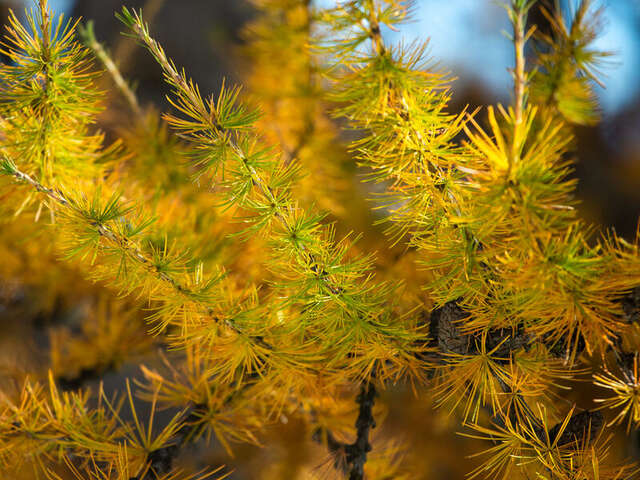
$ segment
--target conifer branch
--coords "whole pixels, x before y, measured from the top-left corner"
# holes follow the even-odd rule
[[[98,109],[97,96],[93,82],[95,74],[90,71],[89,51],[74,40],[75,23],[66,20],[61,16],[54,22],[46,0],[38,1],[38,9],[27,17],[27,27],[23,26],[12,11],[9,16],[6,40],[1,47],[3,52],[11,61],[0,66],[0,81],[4,86],[0,91],[0,116],[2,120],[3,146],[11,157],[28,159],[29,165],[25,172],[32,174],[36,169],[47,185],[69,177],[85,179],[98,171],[96,159],[101,155],[104,164],[117,149],[117,145],[110,149],[104,149],[102,134],[89,134],[88,127]],[[64,157],[64,167],[54,161],[54,157]]]
[[[557,4],[551,9],[541,5],[538,10],[548,23],[550,32],[540,32],[534,37],[537,41],[536,56],[537,71],[532,82],[532,93],[541,105],[552,113],[561,115],[564,120],[571,124],[593,125],[599,118],[599,106],[591,84],[605,88],[599,78],[601,67],[606,66],[606,59],[613,53],[594,49],[593,45],[599,34],[602,8],[592,10],[593,4],[592,0],[581,0],[572,18],[566,20],[563,10]]]
[[[544,104],[548,106],[553,106],[558,102],[556,97],[560,90],[562,84],[561,80],[571,67],[572,57],[569,55],[562,55],[559,61],[554,65],[555,69],[555,74],[550,88],[544,97]],[[539,8],[543,16],[553,25],[553,16],[542,4]],[[547,48],[551,49],[552,45],[547,45]],[[584,6],[588,2],[583,2]],[[572,28],[576,27],[575,23]],[[552,40],[548,38],[547,41]]]
[[[375,399],[378,395],[373,382],[365,382],[360,387],[360,391],[356,399],[358,406],[358,416],[355,423],[356,429],[356,440],[352,443],[345,443],[337,440],[332,432],[325,428],[319,428],[315,430],[312,437],[316,442],[322,442],[324,436],[329,451],[334,457],[334,467],[348,476],[349,480],[365,480],[364,467],[368,454],[372,448],[370,442],[370,432],[376,425],[373,410]]]
[[[197,86],[185,78],[184,72],[180,74],[171,60],[169,60],[160,44],[150,36],[147,25],[141,20],[141,14],[136,12],[132,14],[125,8],[119,18],[132,29],[138,38],[143,42],[162,68],[168,83],[174,87],[178,96],[184,95],[193,109],[193,116],[199,120],[211,130],[212,134],[227,144],[241,162],[242,166],[250,176],[253,183],[268,202],[273,210],[273,215],[288,232],[292,229],[289,219],[289,213],[282,207],[274,190],[265,180],[255,167],[251,164],[244,149],[235,141],[231,130],[225,128],[219,121],[212,98],[205,104],[200,96]],[[316,258],[310,253],[305,245],[299,244],[308,267],[316,270],[318,275],[334,295],[339,295],[342,291],[338,286],[333,284],[325,269],[317,266]]]
[[[533,33],[535,26],[532,26],[529,32],[525,31],[527,24],[527,13],[536,0],[512,0],[511,8],[507,10],[511,20],[513,29],[513,39],[515,58],[515,67],[512,73],[514,84],[514,104],[513,137],[511,141],[511,145],[508,168],[506,174],[507,179],[511,182],[511,173],[514,167],[514,163],[519,160],[519,156],[521,147],[521,140],[523,129],[523,115],[526,105],[526,98],[528,91],[528,81],[527,74],[525,70],[525,47],[527,41]]]
[[[515,115],[516,129],[522,123],[526,84],[525,63],[525,56],[524,52],[525,44],[526,8],[522,0],[513,0],[512,7],[515,57],[514,83],[515,95]],[[533,3],[529,2],[529,6]]]
[[[175,98],[171,102],[185,117],[166,116],[170,124],[198,149],[196,154],[216,173],[218,166],[225,171],[226,184],[231,191],[225,203],[248,209],[252,215],[241,218],[251,225],[243,233],[260,230],[275,237],[273,255],[279,261],[284,260],[284,265],[277,267],[282,273],[285,281],[275,287],[297,287],[297,292],[288,291],[282,301],[284,305],[298,304],[305,315],[308,309],[326,309],[336,316],[322,326],[316,322],[322,315],[313,310],[308,318],[314,321],[304,330],[319,329],[318,335],[325,341],[333,339],[325,352],[338,350],[342,354],[332,355],[333,361],[347,362],[346,355],[374,338],[391,350],[384,351],[385,359],[393,354],[394,360],[389,364],[398,367],[409,360],[405,350],[417,348],[411,340],[418,334],[416,330],[392,321],[388,302],[391,286],[378,282],[374,288],[370,257],[345,260],[349,241],[334,242],[333,230],[320,223],[322,215],[309,215],[291,198],[292,184],[297,173],[297,165],[284,165],[282,157],[272,152],[270,146],[263,146],[253,124],[258,115],[237,101],[238,91],[223,88],[216,102],[212,97],[203,101],[197,85],[176,68],[157,41],[151,37],[140,12],[131,12],[125,8],[119,17],[147,48],[163,68],[165,79],[173,87]],[[351,362],[343,366],[360,378],[371,375],[373,366],[379,364],[366,356],[375,353],[362,350],[358,358],[361,363]],[[272,221],[278,226],[272,229]]]
[[[141,12],[130,12],[124,6],[122,12],[116,16],[135,33],[135,37],[142,41],[146,47],[160,65],[168,83],[174,87],[179,94],[184,93],[195,109],[195,113],[199,115],[201,119],[206,119],[208,126],[214,130],[223,134],[228,132],[218,122],[213,108],[207,109],[200,96],[196,86],[185,78],[184,74],[180,74],[173,63],[167,56],[160,44],[149,34],[148,26],[142,21]],[[209,105],[212,106],[212,100]]]
[[[374,50],[379,57],[382,57],[386,55],[386,50],[382,36],[380,25],[378,20],[377,7],[375,0],[368,0],[369,4],[369,25],[368,23],[369,33],[374,49]]]
[[[261,336],[250,336],[229,319],[223,319],[213,313],[212,307],[198,300],[198,294],[166,272],[159,270],[155,261],[136,244],[108,225],[87,216],[86,212],[59,190],[55,190],[45,186],[17,168],[10,160],[6,159],[2,163],[2,173],[11,175],[15,180],[29,185],[39,192],[45,195],[56,204],[70,211],[85,222],[89,226],[95,229],[101,237],[114,246],[126,252],[128,256],[139,264],[147,271],[169,287],[177,294],[186,300],[195,304],[202,315],[216,323],[222,323],[235,333],[247,338],[265,348],[269,350],[274,350]]]
[[[311,29],[311,0],[260,0],[266,20],[254,23],[254,51],[266,58],[275,44],[293,37],[291,58],[261,71],[269,99],[305,100],[276,116],[284,151],[273,148],[261,133],[258,113],[241,100],[239,89],[223,86],[217,97],[202,97],[196,83],[167,56],[139,12],[123,9],[119,17],[161,66],[176,113],[163,116],[181,139],[179,150],[194,159],[193,172],[212,183],[196,192],[180,183],[188,176],[164,167],[175,160],[178,142],[167,142],[145,157],[145,148],[166,141],[166,131],[151,120],[126,136],[134,162],[122,157],[117,164],[137,179],[129,185],[136,199],[153,197],[167,236],[141,208],[102,193],[122,172],[107,165],[108,186],[102,168],[114,149],[104,149],[102,135],[90,135],[98,104],[88,52],[74,41],[75,23],[56,22],[44,0],[24,26],[12,15],[3,51],[12,61],[0,67],[0,172],[11,187],[1,200],[28,189],[27,202],[39,196],[56,216],[62,251],[92,266],[91,278],[110,281],[121,293],[149,300],[154,332],[166,331],[185,355],[166,362],[173,379],[142,367],[146,381],[139,399],[152,401],[148,427],[137,413],[129,383],[126,397],[109,401],[100,389],[95,410],[88,392],[62,392],[120,362],[117,348],[101,362],[77,363],[74,376],[50,372],[49,387],[27,383],[18,395],[0,392],[0,469],[8,456],[28,456],[34,463],[65,458],[72,476],[112,477],[101,469],[116,465],[123,480],[177,480],[176,460],[189,444],[215,436],[229,452],[229,441],[257,443],[256,431],[275,413],[302,411],[318,427],[318,415],[343,415],[342,388],[357,382],[357,417],[351,442],[343,442],[327,428],[317,427],[312,440],[323,437],[337,471],[352,480],[364,480],[366,474],[387,478],[398,476],[370,456],[376,392],[390,380],[409,380],[418,391],[430,378],[435,403],[460,410],[463,425],[477,432],[469,437],[487,441],[489,458],[470,477],[635,478],[636,466],[604,466],[608,447],[601,414],[572,406],[563,419],[554,403],[559,384],[580,374],[578,355],[601,353],[604,363],[614,357],[618,371],[593,375],[594,385],[610,390],[601,407],[619,411],[609,426],[628,419],[628,429],[639,424],[640,357],[635,353],[640,313],[640,259],[637,246],[614,235],[593,243],[591,230],[573,215],[571,163],[564,158],[572,138],[563,117],[576,123],[592,121],[591,70],[601,55],[589,48],[596,26],[586,19],[589,0],[581,2],[569,31],[563,15],[548,15],[553,30],[532,69],[526,64],[527,14],[535,0],[508,0],[515,52],[513,107],[489,107],[485,129],[468,113],[447,114],[450,95],[447,74],[437,71],[425,60],[425,44],[385,45],[381,32],[408,20],[412,3],[404,0],[349,0],[325,11],[328,29]],[[297,159],[332,158],[315,94],[313,58],[298,58],[309,38],[339,32],[326,43],[338,110],[364,136],[352,144],[356,161],[372,170],[372,180],[385,183],[385,217],[394,241],[405,240],[430,274],[409,277],[417,287],[426,282],[434,309],[416,289],[396,296],[392,284],[375,281],[373,257],[353,253],[351,239],[336,241],[334,227],[299,205]],[[242,245],[252,249],[267,243],[266,260],[250,253],[235,259],[246,276],[204,275],[204,264],[217,264],[217,246],[204,246],[202,231],[219,232],[219,207],[234,207],[235,237],[261,236]],[[89,43],[136,115],[143,113],[135,95],[91,30]],[[165,407],[179,411],[159,433],[153,431],[154,414]],[[93,333],[110,352],[117,335],[104,339],[97,328]],[[133,422],[120,417],[121,402],[128,400]],[[178,218],[188,206],[199,226]],[[222,201],[212,207],[211,190],[221,191]],[[420,314],[400,313],[420,302]],[[70,357],[99,344],[88,341]],[[220,256],[238,249],[223,243]],[[44,465],[48,478],[62,479]],[[174,212],[162,212],[170,201]]]
[[[49,48],[51,33],[51,25],[49,9],[48,4],[48,0],[38,0],[39,8],[41,14],[41,18],[40,27],[42,33],[44,60],[47,64],[49,60]]]
[[[373,414],[373,405],[377,394],[374,384],[370,382],[361,386],[360,392],[357,398],[357,402],[359,406],[359,413],[356,422],[357,437],[355,441],[347,450],[347,461],[350,465],[349,480],[364,480],[364,465],[366,461],[368,452],[371,451],[371,445],[369,441],[370,430],[376,427],[376,423]]]
[[[47,0],[39,0],[40,18],[40,29],[42,37],[42,58],[43,70],[41,74],[43,78],[43,95],[45,98],[50,96],[51,67],[51,56],[50,47],[51,27],[50,14]],[[37,137],[40,142],[40,153],[42,160],[41,171],[41,175],[49,181],[53,180],[53,161],[50,150],[48,148],[48,137],[50,137],[51,107],[51,101],[42,102],[44,111],[42,117],[44,121]]]
[[[349,70],[335,78],[337,91],[332,94],[336,103],[348,105],[336,108],[335,115],[349,118],[354,128],[362,128],[368,135],[355,143],[361,163],[373,169],[372,180],[378,181],[392,180],[386,195],[390,226],[387,232],[392,234],[395,243],[409,233],[408,243],[416,245],[441,217],[459,217],[463,214],[459,204],[462,200],[458,187],[461,177],[458,165],[467,158],[453,140],[463,129],[468,113],[464,111],[457,115],[447,114],[445,109],[449,99],[447,74],[440,72],[426,72],[425,44],[387,48],[379,31],[382,22],[390,26],[404,22],[410,15],[410,2],[369,0],[353,1],[343,11],[340,7],[335,14],[339,22],[354,28],[344,28],[347,38],[328,42],[327,50],[338,53],[338,59],[353,63]],[[465,226],[459,233],[469,244],[478,243]],[[355,48],[369,40],[371,54],[364,56]],[[371,92],[370,85],[376,85],[375,91]],[[332,23],[333,17],[329,16],[328,24]]]
[[[166,273],[157,271],[153,261],[136,245],[106,225],[86,218],[87,223],[96,229],[101,236],[116,246],[124,248],[130,256],[142,265],[149,271],[155,273],[159,279],[171,286],[178,293],[187,295],[191,292]],[[20,170],[13,164],[9,160],[5,159],[3,163],[3,173],[9,173],[18,181],[29,185],[39,192],[44,194],[56,204],[70,210],[84,219],[86,216],[85,212],[69,199],[59,190],[55,190],[45,186]]]

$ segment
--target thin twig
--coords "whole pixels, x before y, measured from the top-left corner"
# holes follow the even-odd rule
[[[526,84],[524,51],[525,41],[525,30],[526,16],[525,7],[516,6],[514,2],[514,9],[515,17],[513,20],[514,38],[515,58],[514,83],[515,97],[515,104],[514,108],[516,125],[522,124],[525,88]]]
[[[118,67],[115,63],[102,44],[97,39],[93,27],[93,23],[89,22],[86,27],[82,27],[78,30],[87,47],[93,51],[95,55],[104,67],[113,80],[114,84],[120,92],[135,115],[139,117],[143,117],[144,113],[134,92],[130,85],[123,77]]]
[[[206,103],[212,104],[212,102],[203,102],[197,91],[176,68],[157,41],[149,35],[140,18],[136,17],[131,27],[134,32],[144,43],[163,69],[170,84],[174,85],[177,91],[184,93],[201,121],[206,121],[207,127],[223,139],[241,162],[242,166],[251,177],[253,183],[264,197],[269,201],[273,209],[273,217],[278,220],[288,232],[291,228],[285,210],[279,203],[273,189],[248,160],[245,153],[227,129],[223,128],[218,121],[215,112],[207,107]],[[306,264],[322,281],[334,295],[340,295],[343,291],[331,278],[324,267],[318,264],[317,259],[305,246],[300,246]]]

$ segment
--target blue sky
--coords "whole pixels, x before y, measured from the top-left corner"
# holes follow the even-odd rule
[[[510,42],[499,32],[509,29],[505,13],[495,0],[417,0],[415,21],[405,26],[401,34],[392,34],[393,40],[398,40],[400,35],[406,41],[429,38],[431,56],[462,79],[470,79],[483,82],[499,99],[504,100],[510,90],[510,77],[506,69],[513,64]],[[637,27],[640,22],[640,0],[594,0],[595,6],[605,6],[604,30],[596,46],[601,49],[615,52],[614,65],[606,70],[604,81],[608,88],[598,90],[605,113],[614,113],[628,101],[640,89],[640,32]],[[68,10],[75,0],[50,0],[51,7],[58,11]],[[337,0],[319,0],[319,3],[328,4]]]
[[[69,10],[75,2],[75,0],[49,0],[50,7],[55,11],[61,12],[65,12]]]
[[[49,0],[50,7],[55,11],[60,12],[66,12],[72,7],[75,2],[75,0]]]
[[[430,41],[430,52],[434,58],[439,59],[460,78],[470,74],[482,81],[502,98],[501,92],[509,92],[511,80],[506,68],[513,64],[511,44],[500,31],[510,29],[504,9],[492,0],[417,0],[416,21],[405,28],[404,36],[409,39],[429,37]],[[599,49],[614,52],[613,64],[604,70],[603,80],[607,88],[597,90],[606,113],[612,113],[619,109],[635,94],[640,86],[640,33],[637,29],[640,15],[640,0],[594,0],[594,8],[604,6],[603,32],[594,46]]]

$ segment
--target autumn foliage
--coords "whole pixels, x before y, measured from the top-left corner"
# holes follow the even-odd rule
[[[640,426],[640,379],[638,369],[640,305],[639,238],[625,238],[581,220],[572,171],[573,128],[600,120],[594,87],[607,53],[593,50],[601,12],[583,0],[568,15],[544,1],[513,0],[506,6],[515,54],[512,105],[451,111],[451,77],[426,55],[426,43],[388,44],[383,32],[401,28],[412,16],[412,3],[398,0],[349,0],[324,8],[306,0],[255,0],[258,16],[245,28],[246,88],[227,84],[211,96],[167,55],[140,11],[123,8],[117,15],[125,29],[161,67],[170,106],[164,115],[141,103],[90,25],[57,16],[40,0],[22,22],[12,13],[1,48],[8,61],[0,66],[0,303],[7,341],[0,359],[0,470],[4,479],[193,480],[208,478],[312,479],[317,478],[382,479],[437,478],[447,461],[450,475],[495,479],[599,480],[640,478],[640,470],[619,446]],[[540,33],[528,20],[530,8],[539,8],[551,28]],[[120,129],[102,127],[104,111],[124,119]]]

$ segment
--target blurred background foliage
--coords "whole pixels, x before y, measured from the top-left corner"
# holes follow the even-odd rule
[[[84,279],[72,265],[24,249],[30,231],[21,226],[4,225],[0,247],[0,362],[4,387],[27,372],[41,372],[51,367],[65,387],[74,388],[78,383],[95,386],[102,375],[106,390],[122,389],[125,376],[140,376],[136,361],[158,346],[144,334],[144,313],[126,302],[106,301],[113,293]],[[199,84],[203,93],[219,91],[223,78],[248,86],[247,93],[267,99],[269,92],[282,87],[274,76],[270,83],[252,76],[254,58],[246,51],[246,28],[256,17],[255,7],[246,0],[51,0],[52,9],[95,22],[96,37],[109,47],[124,76],[134,81],[141,104],[153,104],[163,111],[168,109],[161,72],[154,59],[137,48],[134,41],[120,35],[123,26],[113,16],[124,5],[145,8],[145,16],[170,57],[176,59]],[[603,34],[596,47],[615,52],[602,77],[607,89],[597,90],[604,113],[600,124],[577,128],[576,172],[582,216],[595,223],[614,227],[621,236],[633,236],[640,211],[640,0],[598,0],[605,8]],[[453,110],[509,101],[510,77],[505,67],[512,65],[512,44],[498,33],[509,26],[503,10],[492,0],[418,0],[414,22],[400,33],[386,32],[392,40],[430,37],[431,55],[458,78],[453,84]],[[461,479],[478,464],[467,456],[479,450],[475,441],[456,434],[460,422],[443,410],[436,410],[426,401],[417,402],[409,387],[383,392],[379,415],[380,429],[375,432],[370,467],[375,472],[376,457],[397,455],[424,479]],[[233,479],[321,478],[334,476],[333,460],[323,448],[312,441],[302,422],[284,415],[279,423],[269,427],[259,441],[268,449],[242,444],[234,447],[234,457],[229,457],[221,444],[213,447],[195,446],[179,458],[184,465],[227,465]],[[317,198],[342,198],[322,206],[338,219],[350,219],[337,226],[342,231],[367,231],[365,250],[387,249],[380,231],[373,229],[363,193],[353,194],[354,185],[332,183],[332,172],[327,170],[321,184],[340,193]],[[129,111],[118,95],[106,99],[115,107],[106,109],[99,126],[113,137],[129,125]],[[346,137],[342,143],[327,120],[323,148],[333,148],[332,159],[346,154]],[[629,444],[622,435],[612,450],[640,459],[640,438],[636,433]],[[274,131],[266,121],[263,129],[278,142],[295,150],[294,132]],[[394,262],[393,251],[380,257],[378,267],[393,279],[394,270],[403,271],[403,264]],[[94,348],[89,358],[81,339],[94,337],[93,329],[100,331],[104,349]],[[291,111],[263,100],[261,107],[273,118]],[[26,5],[19,0],[0,0],[3,19],[10,7],[18,11]],[[589,383],[575,385],[568,399],[579,398]],[[544,30],[546,19],[534,10],[530,20]],[[55,262],[56,269],[41,269],[35,262]],[[356,414],[355,405],[345,425],[352,425]],[[388,439],[398,439],[403,445],[395,447]],[[31,473],[24,470],[22,479],[33,478]],[[305,125],[288,122],[302,131]],[[408,295],[424,295],[409,289]],[[400,276],[407,280],[406,270]]]

